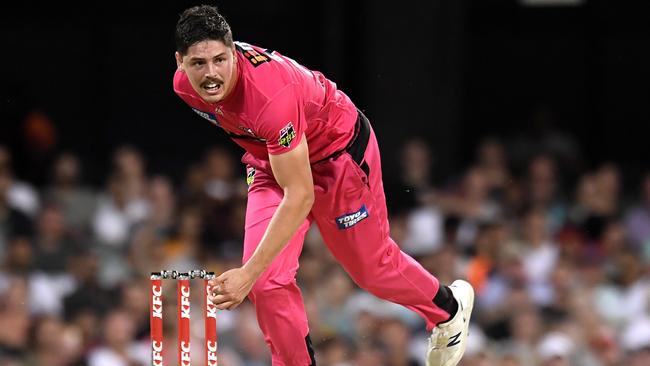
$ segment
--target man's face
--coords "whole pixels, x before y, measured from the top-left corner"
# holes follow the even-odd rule
[[[202,99],[209,103],[215,103],[223,100],[231,91],[236,81],[236,59],[234,47],[228,47],[222,41],[216,40],[206,40],[194,44],[188,48],[186,54],[182,55],[176,52],[176,58],[178,66],[185,72],[192,86]]]

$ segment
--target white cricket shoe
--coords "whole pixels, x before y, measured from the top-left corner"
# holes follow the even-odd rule
[[[458,303],[458,311],[451,320],[435,327],[429,340],[426,361],[426,366],[456,366],[460,361],[465,351],[467,345],[468,329],[474,301],[474,291],[471,285],[467,282],[463,280],[455,280],[449,287],[454,297]]]

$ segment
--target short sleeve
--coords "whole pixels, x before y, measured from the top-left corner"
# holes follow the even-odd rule
[[[300,142],[300,140],[306,128],[306,122],[304,118],[304,112],[300,96],[296,93],[294,84],[289,84],[277,93],[266,105],[258,117],[256,123],[256,133],[266,140],[267,148],[269,154],[277,155],[293,150]]]

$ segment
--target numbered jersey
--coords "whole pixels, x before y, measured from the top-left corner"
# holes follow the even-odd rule
[[[290,151],[297,146],[303,136],[307,138],[310,154],[310,161],[315,162],[343,149],[352,138],[357,114],[356,108],[347,96],[336,88],[336,84],[327,79],[319,72],[310,70],[300,65],[293,60],[274,51],[267,50],[241,42],[235,42],[237,61],[238,80],[234,88],[225,100],[216,104],[211,104],[204,102],[193,89],[184,72],[176,71],[174,79],[174,90],[196,113],[223,129],[252,156],[258,159],[268,160],[268,154],[280,154]]]

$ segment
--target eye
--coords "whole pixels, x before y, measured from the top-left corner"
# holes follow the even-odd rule
[[[204,62],[200,60],[196,60],[198,61],[193,61],[192,64],[192,66],[200,66],[204,64]]]
[[[217,58],[215,61],[216,64],[220,64],[224,62],[225,60],[222,58]]]

